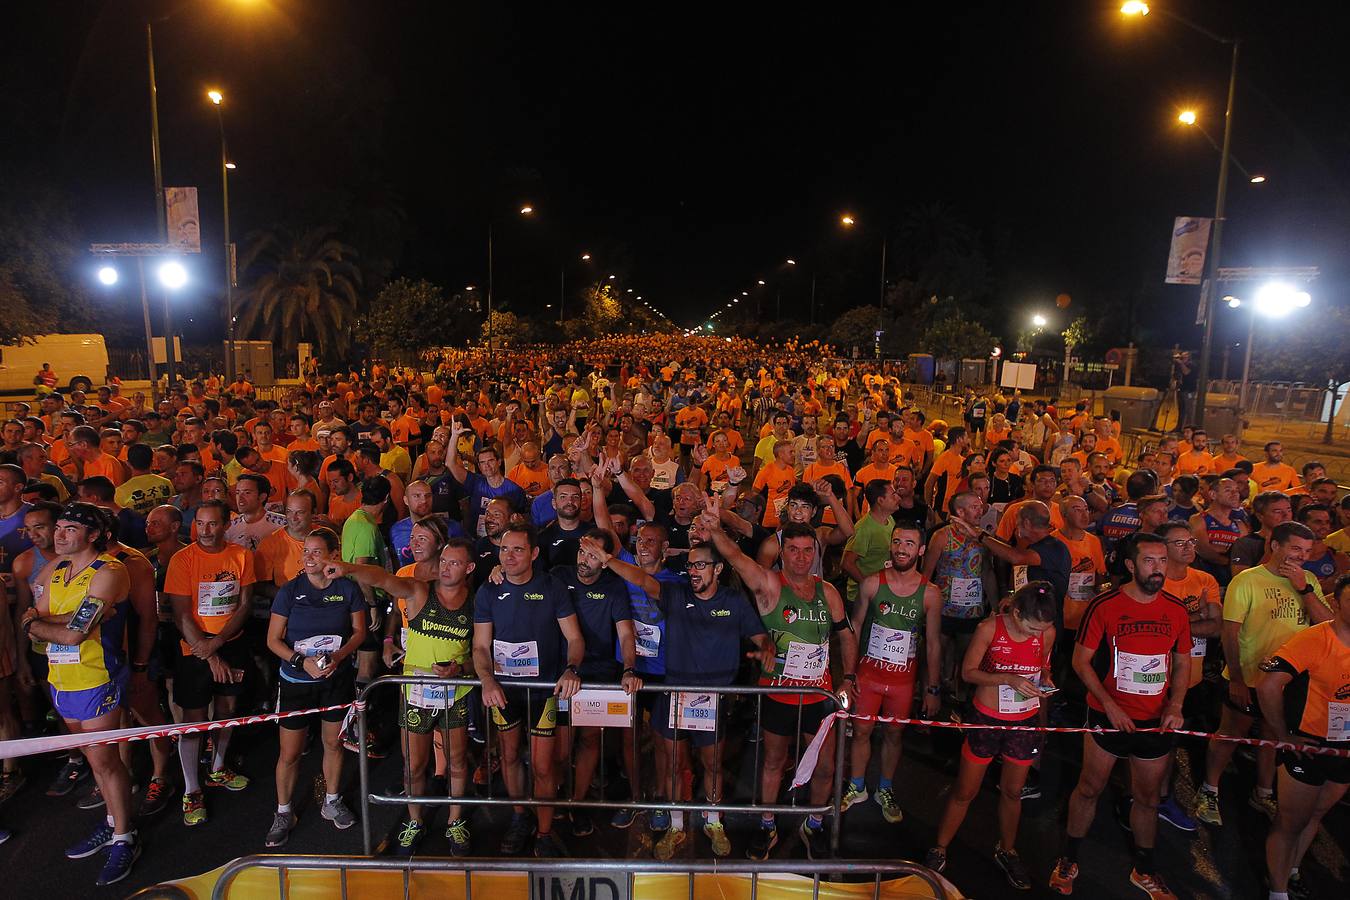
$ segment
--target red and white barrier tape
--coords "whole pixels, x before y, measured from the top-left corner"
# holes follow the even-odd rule
[[[0,760],[75,749],[86,746],[198,734],[219,729],[277,721],[284,719],[358,707],[355,702],[296,711],[243,716],[205,722],[147,726],[70,734],[54,735],[0,742]]]
[[[792,787],[797,788],[807,783],[813,774],[822,747],[837,720],[846,719],[892,724],[916,725],[959,730],[986,730],[1027,731],[1047,733],[1120,733],[1117,729],[1064,726],[1016,725],[992,725],[870,715],[852,715],[844,711],[837,711],[826,719],[802,755],[794,773]],[[1220,740],[1254,746],[1304,752],[1340,758],[1350,758],[1350,748],[1296,745],[1267,739],[1231,736],[1184,729],[1172,729],[1165,732],[1170,734]],[[1144,733],[1163,733],[1163,728],[1136,729]]]

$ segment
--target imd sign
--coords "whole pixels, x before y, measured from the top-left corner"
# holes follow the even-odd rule
[[[606,875],[588,875],[556,874],[544,870],[532,872],[530,876],[530,900],[630,900],[629,879],[624,874]]]

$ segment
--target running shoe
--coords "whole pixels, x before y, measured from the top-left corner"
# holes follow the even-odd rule
[[[1185,832],[1194,832],[1198,830],[1198,823],[1196,819],[1187,814],[1176,799],[1175,794],[1171,794],[1163,798],[1158,807],[1158,814],[1161,819],[1176,828]]]
[[[293,812],[275,812],[272,823],[266,835],[264,843],[266,848],[274,848],[282,846],[288,841],[289,835],[296,823],[297,818]]]
[[[924,859],[924,865],[933,871],[940,873],[944,870],[947,863],[947,856],[945,850],[939,847],[933,847],[928,850]]]
[[[1042,795],[1039,776],[1037,772],[1033,768],[1028,774],[1027,780],[1022,790],[1021,797],[1023,801],[1035,799],[1040,799]]]
[[[1287,892],[1291,900],[1313,900],[1314,895],[1311,890],[1301,876],[1301,873],[1291,873],[1287,883]]]
[[[628,808],[623,808],[618,810],[610,820],[610,826],[619,829],[626,829],[631,826],[637,815],[635,810]]]
[[[0,803],[5,802],[16,794],[27,781],[21,770],[16,770],[0,774]]]
[[[704,833],[710,841],[712,851],[714,856],[720,858],[728,856],[731,851],[731,844],[721,820],[715,823],[704,820],[703,829]]]
[[[471,834],[467,820],[460,818],[449,823],[445,834],[450,844],[450,849],[452,857],[464,857],[470,855],[471,843]]]
[[[881,807],[883,818],[889,823],[893,824],[900,823],[903,819],[903,813],[896,801],[892,790],[888,788],[883,788],[878,790],[875,796],[877,804]]]
[[[66,857],[70,859],[82,859],[93,855],[113,842],[113,827],[102,821],[97,828],[85,839],[70,847],[65,852]]]
[[[332,822],[337,829],[346,830],[356,823],[356,817],[340,797],[332,802],[325,802],[321,809],[321,817]]]
[[[847,811],[856,804],[860,804],[864,802],[869,798],[869,794],[865,787],[860,789],[851,782],[847,782],[845,792],[841,800],[841,811]]]
[[[162,812],[169,803],[171,794],[167,780],[160,778],[153,778],[147,783],[146,792],[137,815],[141,818],[151,818]]]
[[[779,839],[775,824],[766,825],[762,821],[747,851],[748,858],[761,861],[767,859],[771,851],[778,843]]]
[[[1223,823],[1219,807],[1219,794],[1215,791],[1206,790],[1202,787],[1198,792],[1193,816],[1200,821],[1216,826],[1222,826]]]
[[[62,797],[67,795],[82,781],[91,775],[91,770],[86,760],[82,757],[77,760],[68,759],[46,790],[46,797]]]
[[[111,885],[124,879],[130,872],[133,865],[138,858],[141,852],[140,842],[134,838],[130,841],[117,841],[112,843],[103,867],[95,885],[102,886]]]
[[[425,827],[421,821],[408,819],[401,821],[391,849],[394,856],[411,857],[422,840],[425,834]]]
[[[227,768],[208,773],[205,780],[206,786],[224,788],[232,792],[242,791],[249,785],[249,779],[245,776],[236,773]]]
[[[649,827],[652,832],[663,832],[667,831],[671,828],[672,820],[670,810],[653,810],[649,818]]]
[[[207,812],[205,808],[203,792],[198,791],[184,794],[182,800],[182,811],[184,824],[188,826],[195,826],[205,823],[208,819]]]
[[[573,837],[585,837],[594,833],[595,827],[590,815],[584,810],[577,809],[570,812],[569,817],[570,832]]]
[[[1147,875],[1139,873],[1137,869],[1131,869],[1130,882],[1143,891],[1153,900],[1176,900],[1176,895],[1169,890],[1160,876],[1155,873]]]
[[[654,845],[653,855],[656,859],[664,861],[672,858],[678,849],[687,839],[684,829],[669,828]]]
[[[98,785],[95,785],[90,792],[76,802],[76,808],[80,810],[92,810],[100,808],[105,805],[105,800]]]
[[[501,856],[518,856],[524,849],[526,843],[533,829],[532,823],[528,813],[514,814],[498,849]]]
[[[556,834],[551,831],[547,833],[536,833],[533,851],[533,855],[538,858],[565,858],[568,854],[566,848]]]
[[[1004,872],[1009,884],[1015,889],[1021,891],[1031,890],[1032,884],[1029,872],[1018,854],[1014,851],[1005,850],[997,843],[994,852],[994,859],[996,863]]]
[[[1049,877],[1049,888],[1056,893],[1063,895],[1071,895],[1073,891],[1073,883],[1079,873],[1078,865],[1069,861],[1066,857],[1059,857]]]
[[[823,826],[811,827],[808,820],[804,820],[799,827],[799,834],[809,859],[827,859],[831,857],[828,837]]]
[[[1277,814],[1277,805],[1276,800],[1273,794],[1261,796],[1254,788],[1248,799],[1248,805],[1255,810],[1265,813],[1267,817],[1273,821]]]

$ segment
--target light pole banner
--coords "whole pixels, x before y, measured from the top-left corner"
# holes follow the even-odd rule
[[[1196,285],[1200,284],[1204,270],[1206,253],[1213,220],[1209,218],[1189,217],[1177,217],[1174,223],[1166,274],[1164,283]]]
[[[201,253],[200,226],[198,207],[197,187],[166,187],[165,192],[165,201],[168,242],[176,247],[181,253]]]

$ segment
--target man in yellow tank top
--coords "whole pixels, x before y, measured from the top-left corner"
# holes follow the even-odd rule
[[[64,509],[56,523],[54,537],[55,559],[48,563],[34,581],[34,604],[24,614],[20,626],[31,640],[46,641],[52,702],[72,734],[114,729],[121,725],[129,672],[123,646],[130,584],[125,567],[106,552],[111,532],[107,517],[93,504],[73,503]],[[97,885],[112,884],[127,876],[141,849],[132,826],[130,776],[115,744],[85,746],[83,750],[107,805],[107,818],[89,837],[66,850],[67,858],[78,859],[91,856],[108,846],[109,851]]]

